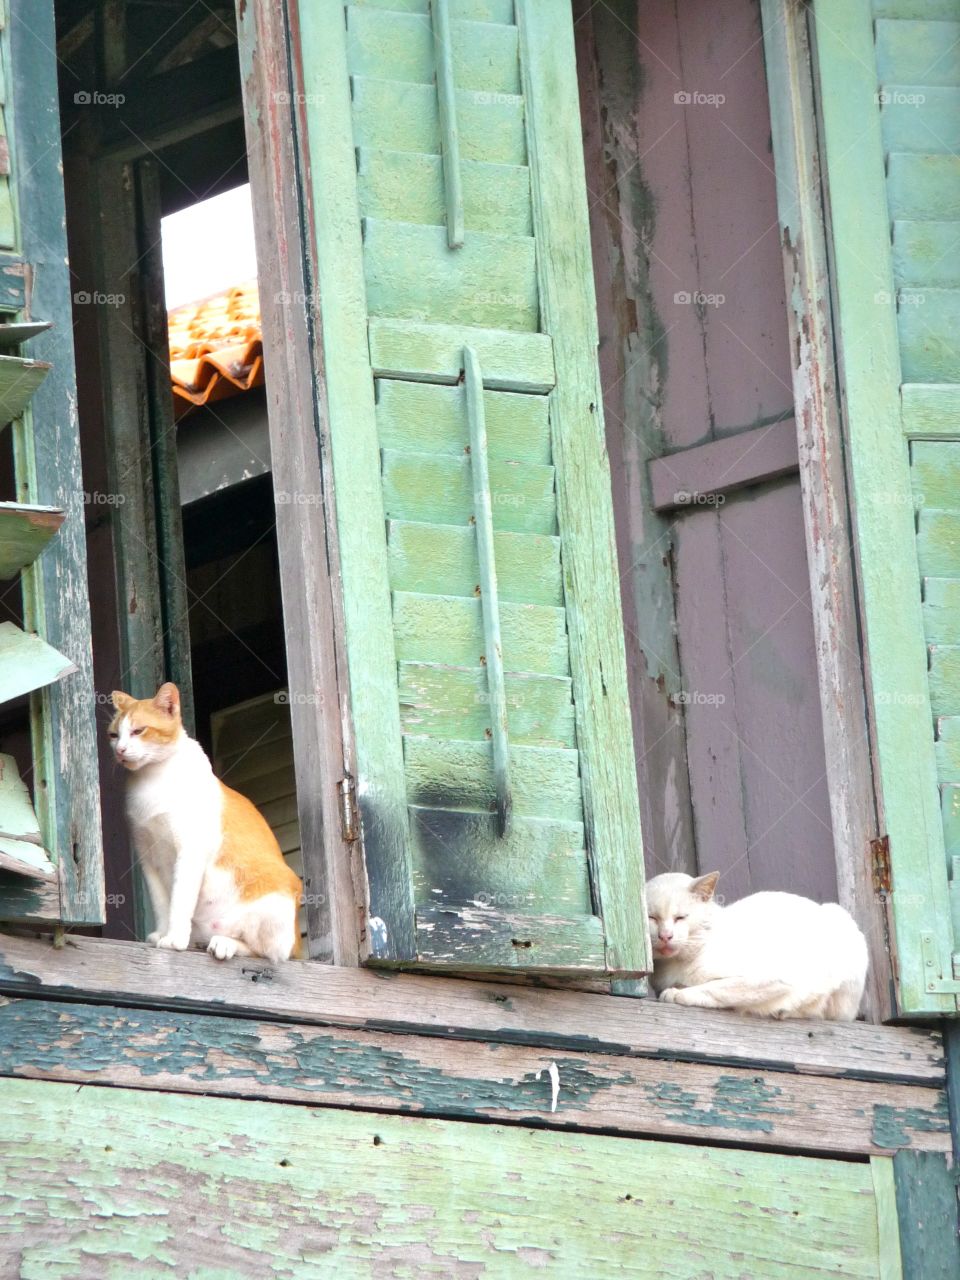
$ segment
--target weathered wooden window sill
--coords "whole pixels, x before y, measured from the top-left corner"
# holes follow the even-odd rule
[[[218,965],[202,953],[167,953],[136,943],[70,937],[60,950],[44,939],[0,935],[0,1010],[0,1075],[254,1097],[309,1104],[519,1122],[645,1136],[663,1136],[862,1157],[904,1148],[949,1151],[941,1034],[935,1031],[854,1024],[762,1021],[600,995],[294,963],[274,968],[259,960]]]

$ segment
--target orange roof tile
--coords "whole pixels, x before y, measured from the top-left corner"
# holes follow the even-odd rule
[[[255,280],[234,287],[220,295],[176,308],[167,315],[170,367],[175,413],[178,419],[195,408],[248,390],[264,383],[261,325],[257,284]]]

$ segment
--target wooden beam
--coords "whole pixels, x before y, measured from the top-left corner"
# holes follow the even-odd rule
[[[625,1140],[614,1136],[532,1131],[504,1126],[276,1105],[271,1103],[20,1080],[0,1081],[0,1165],[4,1172],[4,1246],[25,1276],[49,1273],[53,1264],[65,1275],[221,1275],[236,1278],[411,1275],[644,1277],[656,1274],[811,1278],[845,1262],[851,1274],[881,1276],[872,1168],[865,1162],[803,1159],[763,1152]]]
[[[99,924],[104,918],[102,849],[85,526],[84,488],[78,436],[70,274],[64,267],[67,257],[59,112],[51,108],[57,99],[54,5],[48,1],[15,0],[7,4],[10,65],[16,72],[7,82],[7,94],[13,93],[17,159],[17,182],[23,262],[0,265],[0,298],[29,279],[29,296],[23,295],[24,320],[55,321],[52,327],[31,338],[30,357],[50,364],[50,373],[35,391],[23,418],[13,425],[16,469],[24,500],[65,511],[67,517],[46,552],[23,573],[24,629],[36,632],[77,666],[76,673],[30,697],[34,768],[33,792],[46,848],[58,865],[60,883],[48,905],[70,923]]]
[[[302,83],[292,80],[287,48],[291,37],[281,5],[240,5],[239,40],[259,273],[269,284],[260,294],[274,493],[286,496],[276,506],[278,540],[307,913],[312,955],[339,965],[357,965],[360,954],[361,910],[353,877],[355,845],[345,839],[340,823],[340,781],[356,774],[349,718],[344,707],[347,673],[325,382],[318,349],[311,345],[304,309],[315,317],[318,300],[308,281],[301,188],[295,139],[306,127],[290,113],[294,103],[301,118],[305,107]],[[294,494],[308,501],[290,501]]]
[[[796,472],[798,463],[795,420],[790,419],[755,428],[653,459],[648,463],[654,510],[661,511],[694,507],[746,486],[779,478]]]
[[[915,1150],[902,1150],[893,1157],[898,1223],[905,1280],[955,1280],[960,1271],[960,1242],[957,1231],[957,1191],[954,1173],[947,1155]]]
[[[116,161],[138,158],[241,117],[243,112],[238,54],[235,45],[208,54],[197,60],[145,79],[136,78],[121,83],[120,90],[126,88],[124,101],[117,105],[81,106],[75,114],[97,110],[102,128],[100,152]]]
[[[943,1153],[950,1151],[949,1125],[943,1089],[821,1077],[646,1058],[631,1059],[594,1052],[569,1052],[386,1032],[271,1024],[227,1017],[0,997],[0,1076],[241,1097],[356,1109],[490,1120],[640,1136],[668,1137],[864,1157],[905,1148]]]
[[[870,965],[863,1007],[868,1018],[878,1021],[896,1011],[884,907],[873,887],[870,841],[881,834],[875,796],[862,661],[855,639],[860,633],[837,382],[830,294],[830,275],[822,201],[821,160],[806,7],[789,0],[762,0],[762,21],[771,110],[772,136],[793,371],[794,404],[826,767],[840,903],[854,915],[868,939]]]
[[[308,1024],[518,1044],[620,1055],[702,1062],[941,1087],[944,1076],[942,1039],[938,1031],[809,1021],[768,1021],[596,994],[509,986],[504,984],[290,962],[275,969],[259,959],[219,965],[204,953],[160,951],[142,944],[71,936],[60,950],[43,939],[0,935],[0,991],[11,994],[246,1016]]]

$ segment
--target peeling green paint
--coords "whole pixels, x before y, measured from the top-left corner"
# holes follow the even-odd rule
[[[646,1091],[655,1103],[665,1111],[669,1119],[700,1127],[730,1128],[767,1133],[773,1132],[776,1117],[796,1114],[792,1109],[775,1103],[783,1091],[757,1075],[752,1080],[740,1077],[721,1076],[715,1086],[710,1106],[704,1108],[693,1094],[667,1081]]]
[[[872,1140],[876,1146],[887,1150],[913,1146],[912,1133],[949,1133],[950,1129],[946,1095],[942,1095],[933,1111],[911,1108],[898,1108],[880,1103],[873,1107],[873,1119]]]

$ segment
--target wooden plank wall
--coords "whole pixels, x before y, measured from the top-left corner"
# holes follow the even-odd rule
[[[776,446],[793,414],[793,394],[759,10],[757,0],[729,0],[720,25],[706,0],[655,0],[641,5],[622,0],[606,7],[580,3],[578,34],[609,444],[613,469],[648,870],[690,869],[694,847],[701,870],[722,870],[721,891],[729,900],[760,889],[781,888],[829,900],[837,892],[800,491],[795,461]],[[705,493],[689,489],[689,480],[718,470],[711,454],[721,443],[726,449],[720,472],[752,485],[727,493],[722,473]],[[667,479],[677,472],[672,504]]]

